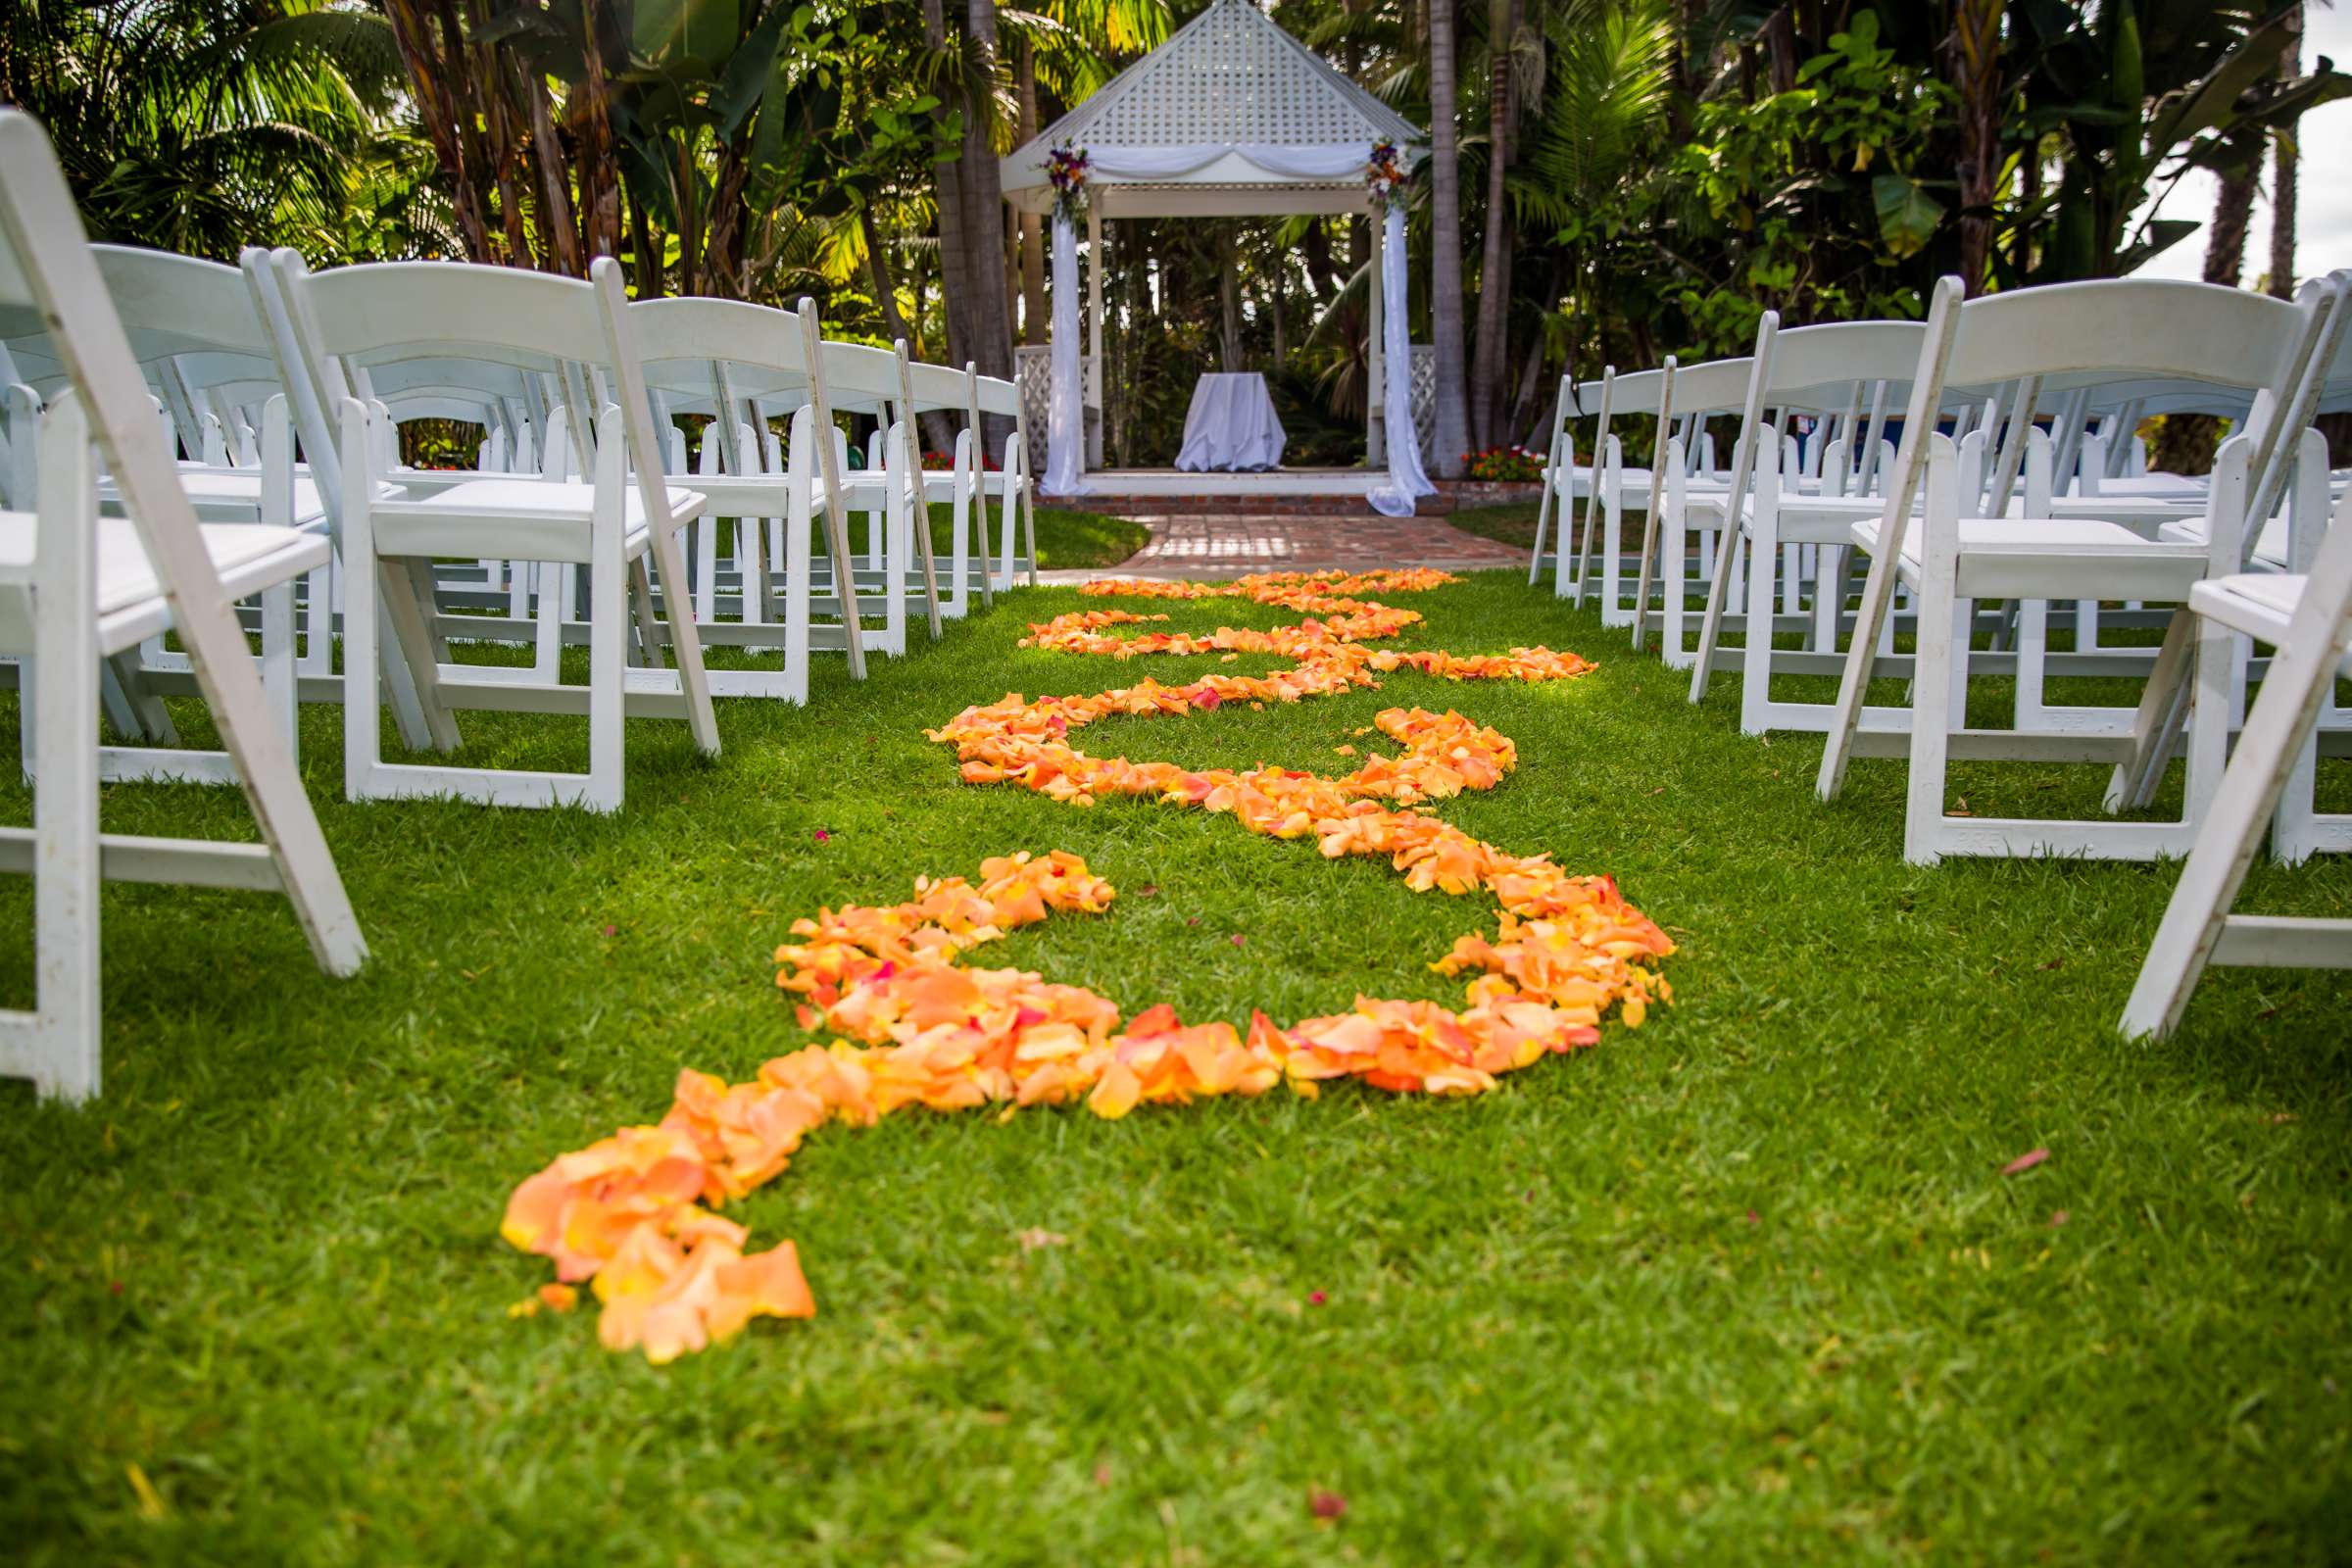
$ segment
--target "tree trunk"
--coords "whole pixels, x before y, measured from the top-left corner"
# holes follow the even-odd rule
[[[629,205],[634,236],[632,242],[635,257],[637,299],[646,300],[660,297],[663,291],[664,245],[642,203],[632,196]]]
[[[1766,45],[1772,94],[1777,94],[1792,90],[1796,84],[1799,62],[1796,31],[1790,5],[1784,4],[1767,19],[1763,31]]]
[[[1018,219],[1023,305],[1021,341],[1027,345],[1041,345],[1047,342],[1050,317],[1046,289],[1047,262],[1044,240],[1044,225],[1040,215],[1023,212]],[[1034,47],[1026,41],[1021,45],[1019,140],[1025,145],[1039,130],[1039,99]]]
[[[1006,216],[996,150],[991,135],[994,91],[999,69],[996,0],[967,0],[967,28],[973,44],[975,78],[967,82],[964,153],[960,168],[967,240],[972,247],[970,270],[976,295],[971,318],[977,339],[965,352],[983,374],[1004,377],[1010,375],[1009,295],[1006,274],[995,259],[1002,254]]]
[[[604,0],[582,0],[580,11],[585,32],[586,77],[584,92],[572,94],[574,101],[585,99],[584,131],[577,168],[585,261],[617,253],[620,244],[617,150],[610,114],[612,93],[606,55],[610,35],[618,66],[626,68],[625,48],[621,46],[617,27],[610,19],[598,20]]]
[[[1432,119],[1431,216],[1433,259],[1432,321],[1436,371],[1434,451],[1435,466],[1440,476],[1460,477],[1468,443],[1458,146],[1457,90],[1453,0],[1431,0],[1428,53]],[[1392,438],[1410,439],[1410,432],[1392,432]]]
[[[1996,197],[2003,157],[2001,141],[2001,24],[2004,0],[1959,0],[1947,47],[1951,81],[1957,100],[1961,151],[1958,159],[1960,271],[1968,298],[1978,296],[1987,287]]]
[[[2210,226],[2202,278],[2205,282],[2234,287],[2239,283],[2254,199],[2260,172],[2260,158],[2248,158],[2241,171],[2222,178]],[[2221,421],[2209,415],[2176,415],[2165,417],[2150,464],[2159,470],[2186,475],[2210,472],[2218,442]]]
[[[2296,254],[2298,157],[2295,147],[2296,122],[2287,120],[2278,126],[2273,152],[2273,209],[2267,292],[2279,299],[2291,299],[2296,288]],[[2303,9],[2297,4],[2291,24],[2298,39],[2281,54],[2278,70],[2281,79],[2291,79],[2300,73],[2300,37],[2303,26]]]
[[[1336,294],[1345,286],[1345,280],[1334,264],[1328,220],[1318,218],[1310,220],[1300,246],[1310,297],[1319,302],[1326,293]]]
[[[910,353],[920,359],[920,339],[900,311],[896,283],[885,244],[870,208],[860,207],[858,219],[866,254],[869,283],[887,330],[896,339],[907,341]],[[929,450],[953,452],[955,429],[945,412],[926,411],[919,417]]]
[[[1278,256],[1276,264],[1266,281],[1266,294],[1271,335],[1271,353],[1273,369],[1279,375],[1287,370],[1289,351],[1286,311],[1286,282],[1287,259]]]
[[[1224,225],[1222,263],[1219,271],[1220,344],[1222,369],[1228,373],[1238,373],[1246,368],[1246,358],[1243,340],[1240,279],[1241,258],[1230,222]]]
[[[1527,446],[1535,440],[1537,424],[1548,412],[1544,371],[1547,358],[1545,334],[1540,325],[1532,334],[1507,428],[1519,431],[1518,445]],[[1551,259],[1548,280],[1539,305],[1546,314],[1559,303],[1565,276],[1561,258],[1555,253]]]
[[[569,276],[585,276],[586,270],[578,251],[578,233],[570,199],[568,160],[553,125],[552,110],[543,74],[526,68],[508,57],[515,90],[522,96],[529,121],[532,154],[540,178],[540,226],[553,250],[555,269]],[[658,292],[661,259],[658,252],[653,262],[654,292]],[[640,295],[647,294],[646,282],[640,277]],[[640,213],[639,233],[646,232]]]
[[[463,65],[445,58],[433,41],[433,23],[417,0],[387,0],[386,14],[396,45],[416,93],[417,109],[449,191],[460,237],[470,262],[493,265],[499,260],[489,236],[489,223],[461,132],[464,122],[452,83]]]
[[[1513,239],[1515,231],[1508,205],[1507,178],[1513,124],[1511,47],[1517,21],[1516,0],[1490,0],[1490,142],[1488,159],[1487,211],[1469,414],[1471,447],[1482,450],[1502,444]]]
[[[962,178],[958,162],[934,165],[934,180],[947,360],[957,365],[968,352],[966,345],[975,337],[970,318],[974,294],[969,270]],[[943,0],[921,0],[925,43],[934,50],[945,49],[948,40]],[[950,113],[945,102],[932,109],[934,121],[944,123]]]

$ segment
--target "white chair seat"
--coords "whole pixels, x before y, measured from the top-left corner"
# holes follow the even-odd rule
[[[596,487],[589,482],[500,476],[460,483],[426,500],[385,502],[374,510],[377,550],[386,555],[466,556],[495,553],[528,561],[586,562]],[[646,549],[649,536],[640,487],[630,483],[624,496],[625,557],[633,560]],[[709,505],[706,494],[673,484],[666,489],[673,524],[699,516]]]
[[[172,621],[157,575],[130,520],[102,517],[99,521],[95,567],[100,653],[111,656],[168,629]],[[228,600],[241,600],[325,564],[330,547],[323,534],[261,524],[207,524],[199,530]],[[0,512],[0,576],[10,580],[11,590],[0,596],[0,650],[21,655],[33,647],[29,598],[19,585],[28,578],[34,559],[36,525],[33,514]]]
[[[1957,523],[1962,596],[1967,598],[2070,599],[2087,597],[2151,600],[2181,599],[2205,571],[2202,546],[2148,541],[2130,529],[2111,522],[2078,518],[2027,519],[1962,518]],[[1916,585],[1924,524],[1905,529],[1901,566],[1904,582]],[[1884,518],[1855,523],[1848,532],[1853,543],[1875,554]],[[2085,581],[2086,566],[2096,579]]]
[[[2271,565],[2282,569],[2287,564],[2288,529],[2284,516],[2273,516],[2264,523],[2255,543],[2252,558],[2255,564]],[[2205,546],[2208,536],[2206,519],[2199,515],[2166,523],[2160,531],[2160,538],[2168,542]]]
[[[2194,612],[2275,647],[2281,644],[2304,595],[2307,579],[2304,575],[2279,572],[2255,572],[2230,575],[2201,582],[2192,589],[2189,602]],[[2352,676],[2352,655],[2346,655],[2342,673]],[[2338,640],[2352,645],[2352,627]]]
[[[1962,518],[1958,523],[1960,549],[1963,554],[1985,552],[2077,555],[2104,553],[2136,553],[2147,548],[2147,541],[2121,525],[2090,519]],[[1875,549],[1884,518],[1876,515],[1849,528],[1851,541],[1867,549]],[[1906,529],[1904,559],[1915,559],[1924,528]]]
[[[2118,478],[2103,478],[2098,481],[2099,495],[2166,500],[2193,501],[2201,504],[2209,489],[2209,483],[2206,479],[2164,472],[2152,472],[2148,474]]]
[[[231,508],[252,513],[260,508],[263,476],[251,471],[182,466],[179,471],[182,486],[201,518],[210,521],[209,514]],[[297,473],[293,481],[293,521],[298,524],[322,519],[326,514],[316,485],[308,473]]]

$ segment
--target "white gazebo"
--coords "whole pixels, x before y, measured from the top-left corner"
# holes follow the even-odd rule
[[[1431,488],[1423,472],[1411,414],[1411,358],[1405,332],[1402,205],[1376,199],[1369,184],[1371,151],[1387,143],[1407,171],[1423,154],[1424,133],[1288,34],[1250,0],[1214,0],[1204,12],[1001,164],[1004,198],[1021,211],[1054,216],[1053,293],[1047,432],[1046,489],[1069,494],[1091,489],[1086,473],[1102,464],[1103,223],[1125,218],[1227,218],[1305,215],[1365,216],[1371,220],[1373,270],[1381,285],[1370,290],[1369,338],[1368,470],[1274,476],[1268,488],[1368,493],[1380,510],[1402,513]],[[1089,258],[1083,374],[1077,341],[1075,227],[1057,208],[1049,167],[1055,148],[1083,152],[1089,166],[1083,188]],[[1201,489],[1198,475],[1155,476],[1169,489]]]

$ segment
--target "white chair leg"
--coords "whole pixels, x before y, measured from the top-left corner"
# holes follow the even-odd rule
[[[2213,957],[2265,826],[2275,812],[2298,750],[2329,694],[2338,668],[2337,633],[2352,564],[2352,550],[2324,551],[2305,586],[2305,610],[2324,605],[2330,612],[2323,625],[2317,615],[2298,612],[2291,631],[2317,631],[2278,649],[2135,982],[2118,1028],[2128,1039],[2166,1035],[2177,1025],[2201,973]]]
[[[299,761],[298,685],[295,639],[295,582],[290,579],[268,589],[262,593],[262,672],[264,688],[273,714],[287,738],[289,749]]]
[[[1742,654],[1741,731],[1747,734],[1764,734],[1771,727],[1768,715],[1773,646],[1771,609],[1771,578],[1769,572],[1760,570],[1750,574],[1745,642]],[[1760,561],[1771,561],[1777,541],[1777,506],[1762,505],[1761,496],[1751,527],[1752,548]]]
[[[560,682],[564,627],[571,596],[570,583],[574,568],[568,563],[535,563],[525,568],[535,573],[537,586],[533,655],[531,679],[544,685]]]
[[[332,559],[328,564],[314,570],[303,579],[303,642],[297,667],[301,674],[324,677],[332,674],[332,632],[334,616],[332,578],[334,574]]]
[[[383,677],[378,643],[379,594],[364,589],[347,594],[344,612],[344,750],[346,798],[356,803],[373,798],[375,777],[382,756],[377,693]],[[343,526],[342,552],[348,575],[359,584],[374,584],[379,578],[379,562],[374,546],[370,509],[364,505],[354,508],[347,504]]]
[[[2031,599],[2017,605],[2017,669],[2015,685],[2014,725],[2020,731],[2047,728],[2044,695],[2047,663],[2048,602]]]
[[[669,601],[665,617],[672,652],[687,704],[689,724],[698,748],[705,756],[716,756],[721,748],[697,625],[678,601]],[[649,545],[659,568],[675,568],[681,556],[676,529],[656,529]]]
[[[589,765],[585,784],[575,803],[591,811],[610,812],[619,810],[624,799],[624,717],[626,670],[628,566],[624,556],[622,507],[617,483],[600,483],[592,524],[589,592]],[[691,618],[694,605],[683,569],[673,570],[674,561],[663,561],[665,594],[672,615]],[[619,468],[617,452],[609,461],[600,453],[599,467]]]
[[[2198,830],[2210,812],[2228,767],[2229,738],[2232,728],[2230,696],[2242,671],[2238,635],[2218,624],[2199,621],[2184,608],[2176,613],[2179,620],[2191,622],[2195,646],[2194,697],[2187,755],[2183,820]],[[2164,769],[2161,753],[2146,771],[2138,805],[2151,798]]]
[[[2314,791],[2316,782],[2317,729],[2304,740],[2290,764],[2272,827],[2272,856],[2279,864],[2290,866],[2300,865],[2326,845],[2314,809]]]
[[[29,672],[38,721],[34,744],[35,923],[36,1011],[25,1030],[29,1072],[39,1094],[81,1102],[101,1089],[101,1044],[97,689],[97,662],[89,656],[94,641],[96,507],[84,416],[70,398],[51,413],[51,428],[43,432],[34,610],[36,655]]]
[[[812,565],[810,488],[804,468],[795,479],[785,521],[785,696],[788,701],[804,705],[808,702],[810,660],[810,576]],[[894,655],[904,654],[904,579],[891,573],[886,603],[890,606]],[[895,563],[896,549],[889,554]]]
[[[1929,560],[1923,564],[1911,739],[1909,748],[1904,858],[1910,864],[1932,865],[1939,861],[1938,833],[1944,813],[1944,788],[1957,670],[1965,668],[1955,659],[1955,636],[1962,605],[1951,595],[1956,562],[1949,548],[1939,549],[1931,534]]]

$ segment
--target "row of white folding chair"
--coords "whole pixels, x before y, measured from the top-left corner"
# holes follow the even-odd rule
[[[1553,567],[1556,595],[1582,601],[1594,539],[1609,540],[1601,559],[1604,620],[1610,624],[1631,623],[1631,611],[1621,609],[1621,518],[1626,506],[1652,504],[1653,470],[1625,466],[1620,438],[1611,427],[1613,416],[1656,416],[1671,390],[1667,368],[1622,376],[1612,367],[1581,395],[1567,376],[1560,383],[1530,567],[1531,586],[1548,562]],[[1792,459],[1788,471],[1801,473],[1803,490],[1852,493],[1869,490],[1884,429],[1888,385],[1856,378],[1816,389],[1814,400],[1775,410]],[[1659,444],[1679,435],[1685,471],[1701,495],[1729,477],[1716,472],[1713,440],[1702,412],[1670,413],[1658,431]],[[1595,420],[1592,464],[1575,465],[1570,421],[1591,413]],[[1786,429],[1791,415],[1812,418],[1811,439],[1803,441]],[[1583,549],[1575,550],[1573,510],[1580,501],[1586,508]],[[1560,517],[1558,536],[1569,548],[1544,553],[1554,510]],[[1841,454],[1850,460],[1840,470],[1835,459]]]
[[[2161,709],[2186,651],[2186,619],[2176,613],[2128,734],[2085,733],[2083,725],[2046,724],[2032,730],[1969,730],[1964,719],[1971,607],[1976,600],[2126,599],[2180,604],[2207,571],[2205,547],[2144,538],[2122,524],[2083,518],[1971,516],[1959,479],[1959,451],[1934,430],[1930,413],[1945,384],[1994,385],[2095,373],[2185,376],[2291,397],[2334,308],[2333,284],[2310,284],[2293,305],[2234,289],[2136,279],[2014,291],[1961,304],[1955,279],[1937,285],[1893,477],[1880,516],[1852,526],[1851,539],[1872,556],[1817,786],[1824,799],[1836,797],[1852,755],[1906,755],[1910,766],[1905,858],[1925,863],[1946,855],[2066,855],[2140,858],[2184,851],[2215,775],[2192,745],[2185,814],[2176,823],[1950,817],[1944,809],[1944,776],[1950,757],[2116,763],[2109,808],[2143,801],[2179,731],[2179,708]],[[1919,598],[1918,644],[1911,709],[1866,711],[1863,695],[1876,670],[1878,636],[1898,581]],[[2233,448],[2209,500],[2214,539],[2241,541],[2249,488],[2262,464],[2262,432],[2248,431]],[[1909,497],[1924,485],[1925,503],[1915,520]]]
[[[1713,661],[1680,654],[1679,623],[1686,586],[1681,579],[1681,565],[1688,558],[1685,536],[1692,518],[1720,521],[1722,502],[1694,499],[1681,477],[1687,470],[1672,437],[1658,466],[1660,502],[1654,513],[1663,549],[1644,552],[1645,564],[1656,562],[1667,590],[1655,612],[1666,635],[1664,654],[1669,662],[1693,662],[1693,697],[1702,694]],[[2009,414],[2005,421],[1997,401],[1974,424],[1959,447],[1948,482],[1955,515],[1990,509],[1997,514],[2012,510],[1987,476],[2005,486],[2016,472],[2017,445],[2030,429],[2020,411],[2030,411],[2036,391],[2020,380],[2009,393]],[[1754,468],[1758,487],[1780,510],[1781,498],[1775,493],[1781,465],[1769,457],[1759,463],[1753,454],[1756,448],[1777,456],[1783,443],[1751,439],[1767,397],[1791,402],[1801,393],[1794,383],[1830,373],[1799,352],[1785,381],[1775,387],[1766,373],[1749,374],[1741,437],[1735,447],[1735,484],[1746,493],[1738,470]],[[1791,663],[1790,656],[1773,654],[1768,636],[1754,639],[1740,657],[1751,666],[1743,697],[1743,717],[1751,729],[1774,727],[1825,727],[1828,711],[1807,704],[1778,708],[1769,698],[1769,670],[1772,662]],[[2041,677],[2047,672],[2048,659],[2037,621],[2015,659],[2020,666],[2021,728],[2061,728],[2119,727],[2115,715],[2103,712],[2070,713],[2044,709],[2040,702]],[[1692,402],[1717,403],[1728,397],[1739,370],[1712,365],[1659,376],[1662,403],[1671,408],[1678,385],[1688,385]],[[1699,551],[1700,572],[1710,589],[1710,612],[1702,633],[1702,645],[1712,655],[1715,633],[1722,628],[1724,601],[1738,590],[1741,560],[1736,552],[1715,573],[1706,573],[1706,551]],[[2034,429],[2027,456],[2033,514],[2043,517],[2105,508],[2059,508],[2051,505],[2046,433]],[[1885,503],[1839,504],[1834,499],[1807,503],[1831,533],[1822,543],[1831,544],[1857,519],[1885,510]],[[1767,569],[1751,579],[1749,613],[1768,613],[1772,597],[1768,566],[1786,551],[1776,550],[1764,558]],[[1816,585],[1816,609],[1838,612],[1843,597],[1839,574],[1832,571]],[[1788,335],[1788,342],[1816,350],[1825,361],[1838,329],[1817,328]],[[1896,709],[1871,714],[1863,720],[1874,728],[1900,729],[1909,716]],[[1904,336],[1917,343],[1922,329],[1888,324],[1886,331],[1890,340]],[[2154,661],[2152,654],[2106,655],[2143,669]],[[1984,454],[1996,435],[2004,445],[1998,466],[1988,465]],[[1902,369],[1899,364],[1873,368],[1889,380]],[[1882,642],[1892,633],[1891,615],[1881,614]],[[1761,332],[1760,354],[1774,336],[1773,322]],[[1961,453],[1966,452],[1974,477],[1962,479]],[[1905,428],[1913,426],[1922,416],[1915,404]],[[1644,616],[1635,629],[1638,642],[1647,621]],[[1645,587],[1636,602],[1651,603]],[[1752,666],[1764,664],[1763,679]],[[2066,660],[2099,656],[2061,656]],[[2289,373],[2274,369],[2274,378]],[[1785,547],[1785,537],[1772,542]],[[1899,362],[1901,344],[1894,344]],[[2086,667],[2082,672],[2107,672]]]
[[[854,671],[862,674],[864,656],[890,640],[861,626],[863,602],[854,581],[821,601],[816,590],[811,528],[822,526],[828,559],[847,558],[849,534],[837,479],[843,461],[827,391],[833,347],[822,343],[812,304],[804,301],[798,317],[740,302],[675,298],[631,306],[645,341],[661,345],[648,370],[674,409],[707,404],[712,416],[703,434],[696,484],[710,498],[697,547],[698,572],[690,592],[684,578],[663,587],[711,635],[751,648],[781,649],[781,671],[717,671],[715,690],[734,695],[768,695],[806,702],[811,650],[828,645],[848,654]],[[723,623],[718,543],[721,520],[733,520],[734,621]],[[763,396],[796,402],[787,438],[779,444],[759,407]],[[828,629],[812,625],[820,609],[833,618]]]
[[[684,717],[707,756],[720,747],[693,619],[676,608],[658,621],[645,562],[658,559],[666,582],[686,581],[676,529],[704,508],[700,494],[665,482],[616,262],[601,258],[587,282],[506,270],[416,262],[309,271],[293,251],[278,251],[257,269],[273,284],[285,328],[289,376],[303,380],[314,418],[335,420],[308,441],[315,458],[331,449],[341,468],[341,546],[353,589],[344,595],[346,791],[353,799],[445,795],[483,803],[616,809],[623,803],[623,716]],[[347,371],[456,357],[564,377],[567,410],[585,403],[582,362],[598,365],[616,398],[599,416],[593,440],[572,439],[594,454],[587,480],[474,475],[428,496],[380,499],[373,486],[382,467],[381,416],[352,390]],[[434,620],[432,559],[490,553],[498,558],[590,565],[590,677],[585,689],[547,679],[488,679],[466,666],[444,666]],[[455,709],[585,713],[590,722],[588,770],[578,773],[387,762],[382,759],[376,693],[379,659],[408,672],[431,749],[449,753],[459,742]],[[638,669],[627,666],[632,602]],[[677,660],[675,675],[662,667],[664,642]],[[379,653],[379,622],[392,634]]]
[[[295,466],[285,404],[250,294],[236,269],[158,252],[104,246],[91,248],[92,260],[152,395],[182,416],[164,415],[167,442],[198,433],[201,457],[176,464],[175,472],[200,522],[317,529],[323,525],[315,490]],[[229,754],[183,749],[162,696],[197,690],[186,655],[167,652],[160,630],[139,648],[116,651],[99,671],[100,690],[110,721],[122,743],[101,753],[101,774],[111,780],[165,779],[211,783],[234,782]],[[263,635],[265,682],[290,742],[294,734],[294,584],[273,583],[257,608],[254,623]],[[43,368],[42,390],[54,395],[71,386],[45,329],[27,337],[9,325],[18,369]],[[38,429],[41,399],[21,386],[10,397],[20,439]],[[252,434],[247,415],[261,425],[257,463],[233,466],[228,432],[233,425],[240,445]],[[100,481],[101,505],[119,510],[121,496],[111,474]],[[35,504],[37,483],[29,470],[17,488],[24,508]]]
[[[318,534],[270,524],[200,526],[153,414],[144,376],[101,279],[64,179],[38,124],[16,111],[0,110],[0,308],[38,309],[70,385],[49,400],[29,463],[38,479],[37,512],[0,514],[0,652],[30,662],[20,720],[33,735],[34,826],[0,831],[0,867],[35,876],[36,1007],[0,1017],[0,1074],[31,1078],[42,1092],[82,1099],[100,1089],[99,882],[107,878],[284,892],[322,969],[347,975],[365,960],[367,948],[279,725],[273,722],[232,599],[285,585],[311,567],[325,548]],[[98,663],[168,625],[177,634],[260,828],[260,844],[124,837],[99,831]],[[102,454],[123,519],[100,518],[92,445]]]
[[[1669,496],[1668,561],[1677,557],[1677,514],[1719,525],[1730,508],[1742,541],[1725,569],[1711,573],[1695,653],[1678,662],[1679,644],[1669,639],[1666,660],[1691,665],[1690,701],[1701,701],[1717,668],[1738,667],[1742,675],[1741,726],[1745,732],[1826,729],[1832,710],[1826,705],[1773,700],[1770,684],[1775,673],[1835,673],[1842,664],[1837,638],[1844,613],[1849,529],[1882,510],[1879,498],[1842,495],[1835,482],[1808,494],[1789,494],[1787,443],[1767,439],[1767,410],[1820,401],[1823,386],[1905,386],[1916,369],[1925,328],[1914,322],[1843,323],[1781,331],[1774,312],[1760,319],[1738,445],[1735,480],[1740,498]],[[1994,655],[1991,662],[2019,673],[2019,726],[2034,728],[2046,673],[2126,673],[2134,655],[2060,655],[2050,662],[2037,602],[2018,651]],[[2005,513],[2011,506],[1986,453],[1997,442],[2015,442],[2028,428],[2023,418],[2003,422],[1971,397],[1968,417],[1956,421],[1960,493],[1979,498],[1969,506]],[[1882,623],[1882,673],[1902,673],[1892,646],[1893,616]],[[1808,646],[1798,651],[1775,648],[1774,631],[1802,630]],[[2046,472],[2029,508],[2033,515],[2051,515]],[[1850,469],[1836,442],[1824,464],[1835,481]],[[1725,631],[1745,632],[1745,646],[1734,653],[1720,644]],[[1774,617],[1775,570],[1780,573],[1779,617]],[[2034,449],[2028,466],[2048,457],[2046,446]],[[1747,585],[1744,614],[1738,610],[1743,575]],[[1812,613],[1800,612],[1809,586]]]

